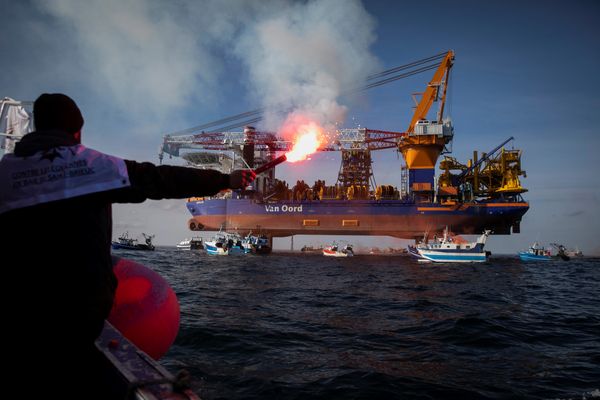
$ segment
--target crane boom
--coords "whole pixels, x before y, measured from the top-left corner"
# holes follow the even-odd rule
[[[446,55],[438,67],[431,81],[430,81],[417,106],[412,119],[407,130],[409,134],[414,132],[415,126],[418,121],[427,119],[427,115],[434,101],[438,100],[439,96],[439,90],[442,85],[444,86],[441,99],[440,110],[437,120],[438,124],[442,122],[446,93],[446,89],[449,77],[449,73],[454,61],[454,52],[451,50],[446,53]]]
[[[250,136],[245,132],[206,132],[198,134],[176,136],[168,135],[164,138],[159,157],[164,153],[178,157],[180,149],[210,150],[227,151],[245,145],[254,145],[257,150],[262,149],[273,151],[288,151],[292,149],[293,143],[280,137],[275,132],[256,131],[252,130]],[[363,148],[371,150],[379,150],[397,147],[397,141],[406,133],[360,128],[336,130],[334,137],[320,147],[318,151],[339,151],[352,148]]]

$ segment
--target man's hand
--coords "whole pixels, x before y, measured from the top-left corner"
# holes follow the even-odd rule
[[[254,181],[256,175],[253,170],[249,169],[243,169],[239,170],[235,170],[230,174],[229,181],[229,187],[232,189],[243,189],[249,185]]]

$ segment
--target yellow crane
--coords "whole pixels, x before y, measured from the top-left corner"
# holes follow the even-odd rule
[[[444,120],[443,114],[450,74],[454,59],[454,52],[450,49],[440,63],[426,89],[422,94],[407,130],[406,135],[399,140],[398,147],[403,156],[408,168],[408,177],[410,188],[418,200],[429,201],[433,198],[435,168],[438,157],[442,153],[453,138],[453,129],[450,119]],[[430,120],[427,116],[433,104],[438,100],[440,104],[436,117]]]

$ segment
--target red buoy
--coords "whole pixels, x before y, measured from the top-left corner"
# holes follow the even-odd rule
[[[178,332],[180,315],[179,306],[176,295],[165,279],[157,273],[146,267],[133,261],[113,256],[113,269],[118,281],[118,285],[112,310],[107,320],[112,324],[129,340],[155,360],[157,360],[166,353],[174,341]]]

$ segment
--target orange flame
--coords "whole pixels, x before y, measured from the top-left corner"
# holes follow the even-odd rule
[[[294,144],[292,150],[286,153],[287,161],[292,162],[305,160],[309,155],[316,152],[321,143],[321,138],[323,134],[323,128],[316,123],[296,115],[294,118],[287,120],[283,130],[285,135],[286,132],[291,133],[294,137]],[[299,119],[303,121],[298,121]]]

